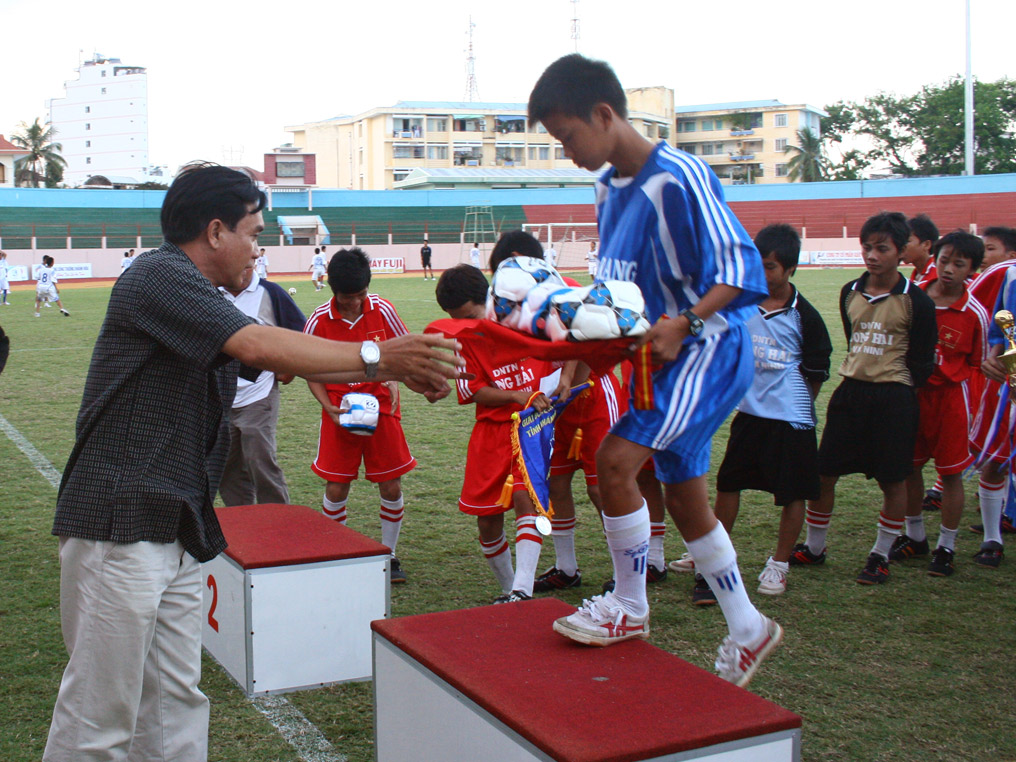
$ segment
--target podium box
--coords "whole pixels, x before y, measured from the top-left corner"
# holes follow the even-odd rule
[[[555,598],[374,621],[375,748],[378,762],[412,759],[439,759],[446,762],[492,759],[502,762],[553,760],[568,762],[631,762],[637,760],[708,760],[712,762],[788,762],[800,759],[801,717],[642,641],[633,640],[602,648],[579,645],[551,631],[552,621],[575,610]]]
[[[370,621],[385,618],[390,614],[388,548],[304,506],[269,504],[216,509],[217,516],[229,545],[221,555],[203,565],[203,646],[249,695],[283,692],[346,681],[367,680],[372,676]]]

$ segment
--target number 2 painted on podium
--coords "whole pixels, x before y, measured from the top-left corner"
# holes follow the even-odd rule
[[[213,575],[208,575],[207,587],[212,590],[213,595],[211,604],[208,613],[208,622],[210,626],[215,632],[219,632],[219,627],[218,622],[214,615],[217,605],[217,600],[218,594],[216,581]]]

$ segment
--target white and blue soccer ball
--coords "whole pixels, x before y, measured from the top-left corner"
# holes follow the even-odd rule
[[[650,324],[645,312],[645,302],[640,290],[636,284],[624,281],[607,281],[586,287],[571,289],[567,292],[560,292],[551,297],[549,310],[546,319],[546,335],[553,340],[583,341],[643,336],[649,329]]]
[[[343,396],[340,405],[339,421],[342,427],[353,434],[368,436],[372,435],[376,429],[379,416],[379,403],[376,397],[370,394],[351,392]]]
[[[294,296],[297,294],[297,290],[295,287],[291,287],[287,290],[290,296]]]
[[[539,335],[539,328],[534,324],[539,322],[540,310],[546,306],[550,295],[559,290],[568,288],[559,274],[549,263],[542,259],[518,256],[507,259],[495,270],[486,306],[486,317],[514,329]]]

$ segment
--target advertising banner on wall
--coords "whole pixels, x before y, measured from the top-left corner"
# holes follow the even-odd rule
[[[7,267],[7,276],[9,281],[14,282],[25,281],[29,280],[28,270],[27,266],[21,265]]]
[[[371,259],[371,269],[372,273],[383,274],[400,274],[405,272],[405,262],[404,258],[384,257],[376,257]]]
[[[92,263],[72,263],[70,264],[57,264],[55,267],[56,277],[58,281],[66,279],[87,278],[92,278]],[[38,277],[38,271],[42,268],[42,264],[33,264],[33,279]]]
[[[864,261],[860,251],[855,250],[851,251],[816,251],[808,252],[810,264],[820,266],[864,266]]]

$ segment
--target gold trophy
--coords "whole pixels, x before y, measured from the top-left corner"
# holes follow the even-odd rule
[[[1008,344],[1008,348],[998,357],[1006,369],[1009,387],[1016,390],[1016,319],[1011,311],[1005,310],[999,310],[994,317],[995,322],[1002,332]]]

